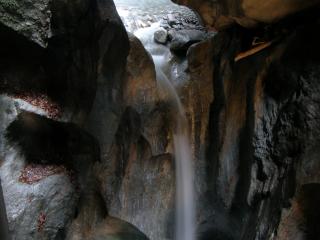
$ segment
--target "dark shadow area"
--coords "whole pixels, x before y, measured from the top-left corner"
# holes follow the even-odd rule
[[[309,184],[302,186],[302,187],[298,195],[298,203],[303,213],[305,227],[304,225],[303,227],[306,234],[306,240],[319,240],[320,232],[320,220],[319,222],[320,216],[319,204],[320,202],[320,184],[314,184]]]
[[[91,155],[94,160],[99,159],[99,151],[98,144],[94,138],[83,130],[71,123],[66,123],[58,122],[30,112],[23,112],[18,115],[16,120],[12,122],[7,129],[6,136],[7,140],[13,145],[17,145],[20,149],[22,154],[25,156],[28,163],[45,164],[62,164],[70,168],[77,169],[86,168],[81,164],[88,165],[91,163],[81,163],[73,161],[75,156],[80,155]]]
[[[45,91],[47,82],[42,64],[44,58],[45,50],[36,44],[28,40],[28,39],[9,28],[1,24],[0,25],[0,36],[1,40],[0,55],[0,93],[16,94],[22,92],[39,92],[43,93]]]
[[[2,185],[1,184],[1,178],[0,180],[0,239],[7,240],[9,240],[8,226],[8,222],[6,214],[6,209],[3,197]]]

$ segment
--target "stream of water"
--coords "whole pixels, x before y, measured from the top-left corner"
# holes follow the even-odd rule
[[[176,199],[175,236],[175,240],[195,240],[195,219],[194,172],[192,162],[191,143],[190,145],[188,130],[188,123],[183,106],[176,90],[172,83],[173,78],[171,60],[171,53],[168,47],[158,44],[154,40],[154,32],[159,29],[159,22],[155,22],[148,27],[140,27],[136,28],[137,24],[130,22],[134,13],[130,12],[131,17],[126,23],[126,16],[122,16],[128,31],[132,31],[140,40],[146,49],[151,55],[155,65],[159,93],[163,95],[170,101],[172,107],[171,112],[174,114],[173,121],[175,120],[173,134],[174,150],[176,165]],[[141,7],[148,14],[153,14],[148,12],[148,8],[153,10],[158,8],[158,10],[177,8],[177,6],[168,0],[155,1],[149,0],[141,0],[136,7]],[[129,0],[117,0],[115,4],[119,4],[127,10],[129,9],[126,3],[129,4]],[[118,7],[120,15],[124,8]],[[131,6],[135,2],[136,1],[130,1]],[[135,27],[130,27],[134,25]]]
[[[168,14],[172,10],[180,7],[169,0],[116,0],[115,2],[119,13],[122,18],[127,29],[140,39],[145,48],[151,54],[155,67],[159,92],[165,99],[169,100],[173,117],[173,134],[174,152],[176,164],[176,199],[175,236],[175,240],[195,240],[195,208],[194,171],[192,161],[191,145],[189,140],[188,129],[188,123],[184,109],[178,94],[172,82],[176,76],[172,72],[172,64],[171,60],[172,56],[169,47],[154,42],[154,34],[160,27],[159,21],[163,14]]]
[[[174,145],[174,150],[176,165],[176,223],[175,240],[195,240],[195,214],[194,191],[194,173],[192,163],[191,145],[189,139],[187,118],[182,104],[177,92],[170,80],[171,74],[169,74],[171,67],[169,59],[171,54],[169,49],[162,45],[155,43],[153,37],[155,32],[159,27],[157,23],[154,23],[151,27],[140,29],[134,33],[141,41],[144,45],[146,49],[151,55],[155,65],[159,92],[167,95],[171,102],[173,113],[175,113],[174,119],[176,126],[173,133]]]

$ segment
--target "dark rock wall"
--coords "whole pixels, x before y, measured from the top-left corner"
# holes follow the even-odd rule
[[[95,137],[83,128],[96,101],[97,88],[102,81],[107,97],[101,101],[121,98],[113,93],[122,89],[122,75],[128,51],[128,38],[119,17],[111,0],[93,1],[69,1],[65,0],[43,1],[22,0],[24,1],[4,0],[0,2],[0,35],[1,39],[0,58],[0,173],[7,213],[11,238],[16,239],[64,239],[73,236],[71,227],[74,218],[85,215],[88,209],[94,214],[87,202],[97,203],[104,221],[104,204],[97,200],[101,198],[96,191],[95,179],[92,174],[93,163],[100,160],[100,147]],[[1,239],[7,239],[4,232],[7,226],[3,224],[1,228]],[[1,224],[5,223],[3,206],[1,200]],[[134,234],[135,227],[124,224],[123,229],[130,228]],[[117,109],[121,109],[120,101],[114,100]],[[88,217],[89,221],[95,220]]]
[[[317,239],[316,221],[304,208],[314,208],[312,203],[307,207],[297,200],[305,197],[299,195],[308,184],[317,183],[319,179],[318,132],[318,122],[319,56],[320,50],[317,43],[320,37],[313,29],[319,29],[319,20],[316,14],[308,12],[287,21],[280,27],[285,34],[278,37],[271,46],[245,58],[235,61],[241,52],[246,51],[247,41],[251,42],[250,37],[251,31],[239,27],[231,28],[218,34],[214,42],[215,49],[214,60],[214,89],[215,97],[211,109],[210,126],[208,134],[208,147],[207,160],[209,164],[208,178],[212,188],[209,194],[213,208],[211,228],[203,233],[203,239],[213,239],[217,236],[227,236],[231,239],[293,239],[294,231],[305,239]],[[295,220],[296,230],[288,225],[290,213],[294,212],[293,208],[302,208],[300,218]],[[277,231],[282,211],[281,228]],[[231,224],[221,226],[220,220]],[[207,229],[207,222],[202,229]],[[318,191],[315,186],[314,195]]]
[[[285,18],[286,17],[312,7],[319,5],[319,0],[300,1],[298,0],[288,0],[284,1],[280,0],[275,0],[264,2],[253,0],[174,0],[173,2],[189,6],[197,11],[202,17],[206,25],[219,29],[224,29],[235,23],[237,23],[245,27],[251,27],[256,26],[261,23],[274,23]]]

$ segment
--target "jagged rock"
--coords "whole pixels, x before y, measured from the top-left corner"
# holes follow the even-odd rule
[[[168,34],[167,30],[166,30],[162,28],[161,28],[154,33],[154,38],[156,42],[163,44],[167,43],[168,38]]]
[[[0,0],[0,22],[10,28],[25,36],[32,41],[38,44],[42,47],[46,47],[48,43],[48,40],[51,36],[51,11],[49,3],[49,0],[31,1],[33,0]]]
[[[9,0],[7,2],[17,2],[19,8],[12,11],[6,10],[2,17],[14,15],[14,24],[6,24],[0,21],[0,36],[3,42],[0,49],[1,53],[1,85],[0,89],[2,93],[29,95],[44,95],[59,105],[64,112],[64,116],[78,123],[83,122],[90,111],[95,97],[98,64],[102,68],[108,61],[108,57],[102,57],[109,49],[108,56],[112,60],[110,44],[120,44],[124,47],[128,40],[125,32],[120,36],[123,26],[111,0],[100,1],[96,3],[88,0],[75,2],[55,0],[44,6],[47,1],[41,1],[25,0],[21,1]],[[50,11],[49,25],[51,34],[44,34],[47,25],[42,26],[42,14],[46,15]],[[29,15],[33,21],[25,33],[23,28],[18,28]],[[122,51],[124,61],[126,56],[126,51]],[[98,43],[102,38],[105,44]],[[1,4],[1,9],[5,6]],[[109,34],[110,30],[114,34]],[[43,43],[40,47],[39,42]]]
[[[238,226],[231,229],[225,229],[217,223],[212,223],[212,230],[213,236],[222,232],[227,236],[233,231],[234,239],[277,239],[279,233],[279,239],[291,239],[295,232],[296,224],[300,224],[301,219],[300,215],[306,215],[309,220],[310,224],[303,224],[305,230],[296,232],[298,237],[308,233],[312,236],[317,235],[317,222],[313,222],[316,216],[308,213],[316,207],[311,199],[318,198],[319,170],[319,151],[314,149],[319,148],[319,123],[318,119],[319,107],[319,84],[320,70],[318,66],[320,61],[318,42],[320,38],[320,34],[314,34],[313,29],[319,28],[318,17],[316,12],[312,21],[307,15],[295,20],[301,24],[291,26],[294,31],[289,31],[283,37],[282,41],[236,62],[233,61],[239,53],[239,47],[247,41],[242,32],[235,29],[218,34],[214,41],[215,53],[213,59],[221,58],[215,64],[220,66],[218,71],[215,66],[214,77],[214,88],[215,98],[211,107],[212,115],[209,131],[210,139],[209,154],[211,161],[212,190],[211,197],[212,204],[215,209],[212,214],[214,219],[215,213],[222,214],[224,218]],[[309,188],[305,201],[309,202],[307,209],[297,212],[297,208],[305,208],[304,204],[299,203],[300,207],[295,203],[299,196],[300,189]],[[282,208],[287,208],[284,211],[280,231],[277,231]],[[313,36],[311,41],[304,36]],[[292,232],[287,231],[292,224]],[[290,210],[290,202],[294,203]],[[304,58],[304,64],[299,63]],[[296,195],[297,199],[290,200]],[[308,186],[312,183],[316,186]]]
[[[99,157],[96,142],[86,133],[72,124],[54,121],[46,118],[48,114],[38,107],[34,106],[15,98],[1,95],[0,100],[0,108],[1,112],[0,119],[0,153],[1,157],[0,174],[8,219],[11,238],[24,239],[61,239],[67,226],[72,219],[78,202],[79,193],[86,188],[86,173],[95,160]]]
[[[96,91],[97,76],[99,64],[100,81],[106,77],[115,74],[125,72],[118,62],[125,61],[127,52],[125,48],[128,41],[124,28],[111,0],[99,1],[65,1],[55,0],[50,2],[49,13],[42,4],[46,1],[16,1],[21,8],[10,12],[8,7],[4,6],[1,0],[0,35],[2,40],[0,62],[0,89],[1,93],[0,104],[1,111],[0,138],[0,156],[1,162],[0,171],[9,224],[11,238],[22,239],[65,239],[65,233],[71,222],[78,206],[79,195],[90,192],[92,187],[87,181],[94,161],[99,159],[99,146],[91,136],[79,127],[69,122],[83,123],[91,109]],[[30,28],[23,28],[28,17],[35,21]],[[15,132],[10,138],[10,145],[5,137],[8,132],[8,127]],[[15,17],[13,22],[2,22],[5,16]],[[113,89],[108,85],[107,89],[112,91],[109,96],[115,97]],[[120,56],[116,46],[124,47]],[[50,20],[44,24],[42,19],[49,17],[50,13]],[[107,92],[102,89],[104,96]],[[117,56],[117,62],[113,56]],[[121,105],[115,105],[119,109]],[[37,164],[33,163],[37,158]]]
[[[161,26],[168,30],[174,28],[172,29],[181,30],[204,30],[202,22],[199,16],[192,10],[188,8],[183,6],[178,6],[180,7],[176,10],[172,10],[168,11],[171,13],[163,16],[161,20]]]

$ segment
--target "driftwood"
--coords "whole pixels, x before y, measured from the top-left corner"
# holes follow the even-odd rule
[[[242,59],[246,58],[259,52],[266,48],[267,48],[273,44],[274,42],[275,41],[272,41],[268,42],[262,43],[258,45],[257,45],[250,49],[244,52],[239,53],[235,58],[235,62],[236,62]]]

